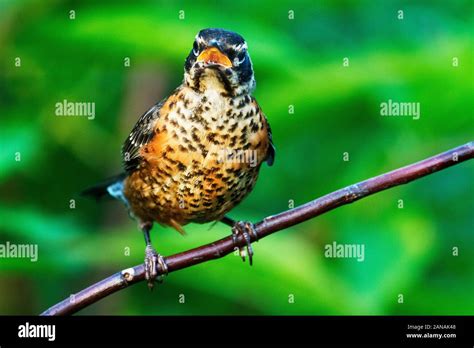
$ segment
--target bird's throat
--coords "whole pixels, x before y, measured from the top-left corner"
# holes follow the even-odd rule
[[[191,88],[200,93],[205,93],[210,90],[215,91],[224,95],[233,96],[235,93],[234,87],[225,71],[220,69],[216,67],[211,67],[197,70],[192,74],[185,77],[185,82],[187,86]]]

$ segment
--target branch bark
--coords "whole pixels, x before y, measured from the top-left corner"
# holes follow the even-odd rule
[[[474,158],[474,142],[472,141],[466,144],[421,161],[340,189],[298,207],[267,218],[255,224],[257,238],[251,237],[252,242],[284,229],[315,217],[341,206],[348,204],[373,194],[399,185],[404,184],[468,160]],[[41,314],[45,316],[56,315],[70,315],[111,294],[138,282],[145,280],[145,273],[143,264],[121,271],[69,297],[48,309]],[[223,257],[234,251],[234,248],[247,245],[244,239],[241,235],[234,244],[232,235],[209,244],[164,258],[168,268],[168,272],[172,272],[211,260]]]

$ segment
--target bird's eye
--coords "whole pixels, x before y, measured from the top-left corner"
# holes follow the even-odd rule
[[[241,64],[245,61],[246,56],[246,52],[245,50],[241,50],[236,56],[234,60],[234,64],[236,65],[240,65]]]
[[[199,51],[199,49],[197,41],[194,41],[193,48],[193,53],[197,58]]]

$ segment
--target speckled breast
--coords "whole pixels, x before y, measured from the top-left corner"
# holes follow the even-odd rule
[[[261,164],[265,158],[269,144],[268,133],[265,120],[255,100],[248,95],[232,98],[216,91],[199,93],[189,88],[182,87],[163,104],[156,124],[154,138],[140,150],[142,159],[137,170],[126,179],[124,192],[130,204],[133,214],[143,221],[153,221],[172,226],[179,230],[181,226],[191,222],[202,223],[219,219],[243,199],[254,187]]]

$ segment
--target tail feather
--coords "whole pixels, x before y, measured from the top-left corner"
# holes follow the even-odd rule
[[[123,173],[110,178],[98,184],[88,188],[81,192],[81,195],[94,198],[97,200],[99,200],[107,196],[121,199],[121,197],[117,197],[118,194],[117,191],[118,186],[123,187],[123,181],[127,174]]]

